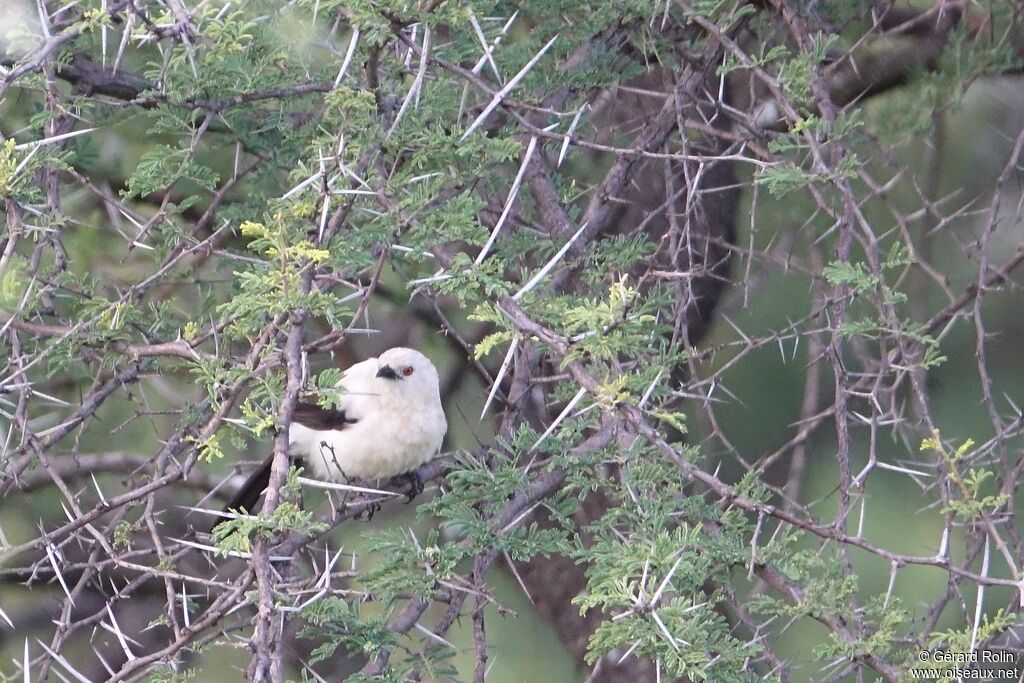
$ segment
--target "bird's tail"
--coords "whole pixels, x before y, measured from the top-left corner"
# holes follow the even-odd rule
[[[249,513],[253,512],[262,494],[269,484],[273,458],[272,454],[252,473],[222,510],[226,513],[233,510]],[[211,532],[221,523],[226,521],[229,517],[221,517],[211,526]]]

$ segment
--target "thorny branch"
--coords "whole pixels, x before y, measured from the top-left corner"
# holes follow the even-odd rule
[[[478,217],[494,243],[531,234],[550,240],[549,252],[525,254],[510,278],[516,292],[493,297],[515,340],[500,363],[472,356],[485,331],[469,325],[438,284],[458,275],[457,256],[488,259],[462,240],[436,245],[426,256],[437,275],[418,279],[407,318],[448,335],[450,378],[480,377],[501,401],[496,433],[507,444],[525,424],[546,435],[577,416],[553,390],[565,384],[600,411],[600,420],[566,452],[579,460],[610,446],[642,442],[677,469],[681,492],[700,494],[722,516],[735,510],[754,522],[749,574],[795,609],[806,605],[807,587],[758,554],[779,534],[801,531],[821,551],[837,549],[849,579],[862,555],[886,562],[895,580],[911,565],[943,572],[948,583],[908,640],[926,647],[948,605],[976,594],[977,612],[964,610],[962,622],[977,634],[987,587],[1024,591],[1021,534],[1015,522],[1024,419],[1011,394],[999,395],[989,302],[1012,287],[1024,248],[1000,249],[998,228],[1022,221],[1019,191],[1024,131],[1013,131],[985,197],[935,196],[878,140],[850,142],[838,132],[867,99],[898,89],[941,62],[955,41],[973,41],[1021,55],[1019,10],[998,27],[970,3],[941,0],[917,13],[880,2],[853,45],[809,64],[804,99],[756,46],[769,39],[798,55],[818,54],[822,39],[839,32],[789,0],[754,3],[760,16],[728,23],[685,0],[667,2],[654,20],[617,22],[565,52],[553,32],[516,72],[502,74],[494,61],[508,30],[472,33],[486,50],[477,67],[444,57],[437,30],[428,41],[422,31],[443,2],[424,3],[416,20],[379,15],[373,45],[361,46],[359,18],[341,7],[326,42],[344,65],[336,78],[311,77],[228,93],[175,93],[166,80],[177,58],[198,75],[210,41],[199,2],[103,2],[104,23],[92,26],[83,8],[40,2],[40,38],[29,51],[0,59],[0,105],[38,95],[48,118],[41,142],[0,122],[2,136],[58,153],[70,150],[80,115],[71,95],[92,106],[184,117],[178,172],[219,148],[233,149],[231,171],[199,193],[196,207],[176,181],[139,196],[127,180],[112,183],[83,165],[43,165],[31,179],[42,193],[30,203],[3,186],[6,229],[0,248],[0,277],[24,262],[32,290],[0,313],[3,349],[0,494],[9,509],[51,487],[64,512],[12,544],[0,531],[0,579],[45,588],[54,620],[22,663],[25,679],[58,671],[79,679],[139,680],[199,645],[244,640],[252,654],[247,680],[285,680],[291,614],[341,589],[357,573],[316,559],[333,553],[337,526],[371,512],[379,497],[355,495],[311,519],[322,526],[256,540],[235,565],[209,545],[203,509],[218,506],[191,490],[225,492],[200,458],[227,425],[237,424],[254,387],[282,375],[275,415],[274,464],[262,515],[273,516],[288,472],[287,428],[295,401],[310,385],[310,355],[334,351],[375,327],[376,307],[401,299],[403,240],[449,202],[482,190],[464,179],[424,210],[392,183],[412,153],[389,156],[388,137],[413,115],[431,80],[448,79],[466,92],[453,130],[495,137],[510,127],[525,149],[487,180],[502,192]],[[240,316],[219,319],[198,310],[189,331],[113,321],[128,307],[187,307],[249,257],[237,245],[239,195],[269,178],[278,198],[309,185],[316,195],[307,219],[310,245],[327,248],[354,237],[357,216],[375,213],[394,222],[389,238],[369,247],[370,264],[342,274],[306,258],[296,285],[303,300],[323,294],[355,304],[348,319],[313,338],[314,318],[304,307],[267,316],[245,349],[224,337]],[[686,349],[685,359],[662,380],[673,406],[695,416],[692,438],[710,453],[723,448],[775,496],[766,501],[741,493],[735,472],[694,461],[638,397],[608,401],[608,384],[638,368],[639,361],[606,361],[576,352],[586,338],[565,334],[523,304],[527,294],[594,296],[585,289],[596,251],[621,236],[650,236],[657,252],[628,271],[639,292],[673,286],[673,341]],[[474,680],[484,681],[491,661],[488,574],[502,559],[530,595],[545,591],[543,558],[522,579],[499,542],[537,520],[569,483],[569,472],[525,456],[517,466],[525,482],[501,505],[483,512],[495,546],[476,552],[455,583],[437,583],[428,595],[408,595],[385,625],[396,638],[420,630],[441,643],[464,615],[473,635]],[[803,343],[805,369],[795,423],[762,454],[736,444],[719,408],[738,370],[776,346],[785,365]],[[922,459],[892,458],[885,437],[911,451],[945,425],[923,360],[965,327],[970,329],[974,370],[987,423],[981,443],[953,456],[939,448]],[[296,134],[331,108],[326,100],[360,77],[372,97],[380,137],[349,157],[341,133],[314,160],[287,158],[247,133],[238,112],[255,126],[285,123]],[[923,552],[895,551],[864,530],[864,515],[884,470],[909,479],[941,510],[938,535]],[[673,71],[597,90],[565,85],[541,93],[526,86],[533,70],[567,74],[603,55],[646,68],[654,59],[633,35],[643,25],[680,46]],[[70,216],[84,204],[110,219],[105,235],[130,273],[106,293],[75,281]],[[841,659],[844,673],[862,666],[886,680],[899,680],[902,664],[856,648],[876,635],[856,595],[845,606],[807,612],[854,654]],[[753,333],[729,317],[765,295],[765,279],[797,273],[813,292],[799,317]],[[805,215],[767,235],[757,218],[764,177],[796,159],[807,175]],[[789,663],[763,635],[776,626],[745,605],[747,587],[727,586],[732,629],[762,649],[752,665],[788,674]],[[966,524],[955,510],[971,494],[963,473],[983,467],[995,471],[995,502]],[[835,510],[806,499],[811,452],[828,453],[835,463]],[[922,319],[908,321],[887,283],[920,277],[939,294],[916,304]],[[641,680],[652,663],[626,655],[599,659],[592,680]],[[971,263],[971,277],[953,282],[936,250],[918,248],[937,234]],[[449,451],[419,471],[435,495],[444,495],[458,454]],[[190,373],[222,367],[247,371],[225,376],[208,395],[186,391]],[[99,664],[84,666],[63,655],[98,627],[110,640],[94,646]],[[396,649],[384,647],[349,668],[376,677],[393,665]],[[739,187],[754,197],[748,246],[736,242]],[[559,633],[582,662],[591,625],[580,619]],[[568,151],[606,161],[590,176],[561,165]],[[825,265],[860,263],[862,280],[828,277]],[[414,329],[380,331],[395,344],[430,338]],[[746,275],[742,290],[726,290],[730,263]],[[917,208],[909,211],[889,195],[906,184]],[[134,450],[99,442],[144,433]],[[296,185],[284,179],[298,162],[313,174]],[[160,68],[126,66],[134,50]],[[889,258],[893,234],[912,259]],[[44,368],[85,368],[86,381]],[[348,24],[348,47],[335,48],[338,27]],[[853,335],[866,307],[875,326]],[[0,613],[18,629],[32,615]],[[710,321],[728,332],[701,340]],[[865,153],[885,159],[887,166],[858,163]],[[95,33],[102,47],[99,55],[81,40]],[[1019,74],[1019,62],[1007,58],[1002,74]],[[582,573],[575,580],[570,598],[587,589]],[[462,449],[485,461],[487,446]],[[628,112],[628,97],[647,103]]]

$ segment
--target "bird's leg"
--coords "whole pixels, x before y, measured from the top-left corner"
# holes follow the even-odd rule
[[[407,494],[406,504],[411,503],[424,489],[424,483],[417,470],[415,470],[399,475],[392,479],[390,483],[397,485],[403,482],[409,486],[409,490]]]
[[[374,515],[381,509],[381,505],[379,501],[374,500],[368,507],[365,512],[367,522],[371,522]]]
[[[408,473],[408,476],[410,480],[411,490],[407,500],[407,504],[413,500],[418,495],[424,491],[424,482],[417,469]]]
[[[354,516],[354,519],[359,519],[365,515],[367,523],[368,522],[372,521],[373,516],[381,509],[381,504],[378,499],[368,501],[366,507]]]

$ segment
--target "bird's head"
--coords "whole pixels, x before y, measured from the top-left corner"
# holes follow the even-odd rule
[[[412,400],[427,400],[438,396],[439,388],[439,381],[436,369],[432,362],[421,353],[413,349],[402,347],[395,347],[384,352],[378,358],[378,369],[375,377],[382,381],[383,389],[388,393],[397,393]]]

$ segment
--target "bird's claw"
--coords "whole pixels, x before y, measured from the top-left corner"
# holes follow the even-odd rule
[[[366,509],[360,512],[355,518],[360,518],[365,514],[367,522],[371,522],[374,516],[381,508],[381,503],[374,501],[369,504]]]
[[[400,476],[405,479],[409,486],[409,490],[407,494],[406,504],[411,503],[424,489],[424,483],[418,472],[415,470]]]

